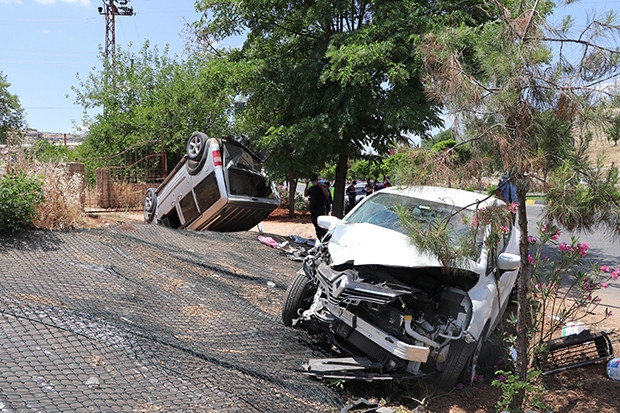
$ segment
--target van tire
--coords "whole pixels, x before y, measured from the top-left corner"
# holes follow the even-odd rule
[[[186,163],[189,174],[194,175],[200,171],[204,165],[207,155],[208,138],[207,135],[201,132],[194,132],[190,137],[187,143],[187,161]]]
[[[146,193],[144,203],[144,218],[145,222],[150,222],[154,219],[157,203],[157,197],[154,188],[149,188]]]

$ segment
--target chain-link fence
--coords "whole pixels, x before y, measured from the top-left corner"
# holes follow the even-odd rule
[[[0,412],[308,412],[337,412],[344,403],[341,396],[324,383],[307,378],[297,370],[308,358],[325,356],[306,333],[284,327],[279,319],[280,305],[289,280],[301,264],[258,242],[255,232],[227,233],[178,231],[155,225],[135,223],[109,228],[62,232],[34,231],[0,237]]]

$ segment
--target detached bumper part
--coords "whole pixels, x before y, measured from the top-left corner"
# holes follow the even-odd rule
[[[307,363],[303,364],[301,371],[305,374],[320,379],[367,380],[365,381],[385,380],[397,380],[416,379],[428,376],[428,374],[420,374],[416,375],[403,372],[398,372],[384,373],[382,370],[383,366],[379,363],[363,357],[348,357],[346,358],[311,359]]]
[[[549,345],[549,353],[543,358],[538,359],[537,363],[545,375],[556,373],[570,369],[603,361],[607,361],[613,357],[613,347],[611,341],[605,332],[590,333],[590,330],[585,330],[580,333],[552,340]]]

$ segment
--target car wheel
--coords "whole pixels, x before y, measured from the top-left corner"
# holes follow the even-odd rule
[[[446,359],[442,366],[442,370],[438,374],[435,379],[439,387],[446,390],[450,390],[455,387],[461,377],[466,367],[471,360],[471,357],[474,353],[478,342],[467,343],[464,339],[460,339],[451,343],[447,358]]]
[[[316,288],[310,279],[303,270],[299,270],[288,288],[285,295],[285,300],[282,309],[282,320],[285,325],[289,327],[293,325],[293,320],[299,317],[301,311],[307,310],[311,305],[313,297],[316,291]]]
[[[203,167],[206,157],[208,141],[208,138],[206,134],[199,132],[195,132],[190,137],[187,143],[187,163],[188,172],[192,175],[197,174]]]
[[[436,379],[439,386],[446,390],[452,389],[460,379],[462,384],[469,386],[473,384],[475,375],[477,371],[478,362],[488,329],[488,325],[484,328],[480,338],[476,342],[468,343],[462,339],[452,344],[442,370]]]
[[[477,372],[479,358],[485,339],[487,329],[486,328],[478,341],[477,341],[473,352],[465,366],[461,375],[461,379],[464,385],[471,385],[474,383],[474,379]]]
[[[157,204],[157,197],[154,188],[149,188],[146,193],[144,203],[144,220],[147,222],[151,222],[155,216],[155,212]]]

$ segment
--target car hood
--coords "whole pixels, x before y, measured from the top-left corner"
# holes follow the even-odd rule
[[[348,263],[358,266],[367,265],[376,265],[413,268],[434,267],[442,267],[441,262],[434,256],[420,252],[410,241],[408,236],[399,232],[367,223],[341,223],[332,228],[332,234],[328,246],[333,265],[338,265]],[[479,272],[478,266],[475,262],[470,261],[468,268],[463,268],[470,271]]]

